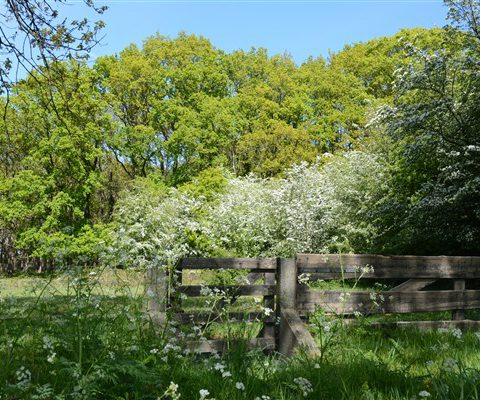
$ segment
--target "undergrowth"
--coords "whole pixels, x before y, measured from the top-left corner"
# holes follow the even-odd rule
[[[139,277],[124,271],[107,270],[96,272],[78,269],[66,275],[43,278],[33,288],[14,289],[19,278],[3,280],[0,295],[0,400],[75,399],[209,400],[271,399],[286,400],[301,399],[418,399],[424,397],[435,399],[478,399],[480,383],[480,335],[474,332],[464,333],[454,330],[422,332],[411,330],[382,331],[371,328],[366,323],[356,327],[335,323],[320,314],[311,319],[313,332],[323,351],[321,358],[309,359],[300,355],[290,359],[274,354],[267,355],[259,350],[247,350],[246,343],[234,345],[227,354],[208,356],[193,353],[183,342],[201,338],[205,332],[221,336],[223,327],[181,326],[172,323],[162,330],[145,318],[143,294],[133,282],[139,282]],[[235,331],[235,338],[253,336],[258,330],[258,324],[244,324]]]

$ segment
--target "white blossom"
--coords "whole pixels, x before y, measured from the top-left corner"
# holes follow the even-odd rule
[[[428,391],[424,390],[423,390],[419,392],[419,396],[423,398],[430,397],[431,395]]]
[[[313,392],[313,387],[310,381],[309,381],[305,378],[299,377],[294,379],[294,383],[298,386],[302,393],[303,397],[307,397],[309,394]]]

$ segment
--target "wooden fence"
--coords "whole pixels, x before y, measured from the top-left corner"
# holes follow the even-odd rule
[[[367,314],[381,313],[388,314],[445,311],[452,310],[452,321],[419,321],[395,323],[398,327],[416,325],[420,328],[447,326],[470,327],[480,327],[480,321],[466,321],[464,310],[480,308],[480,290],[470,289],[468,283],[480,279],[480,257],[461,257],[383,256],[377,255],[299,254],[295,259],[275,258],[185,258],[176,266],[177,290],[184,295],[190,297],[201,297],[204,286],[189,286],[184,284],[182,277],[186,270],[198,270],[241,269],[247,271],[245,284],[233,286],[209,286],[205,288],[224,290],[238,297],[243,296],[262,297],[263,306],[274,311],[266,318],[258,312],[239,312],[230,314],[229,318],[254,321],[261,318],[264,325],[260,335],[248,344],[268,350],[275,349],[285,354],[291,354],[296,347],[301,347],[310,355],[318,355],[318,350],[303,321],[312,312],[321,307],[325,312],[345,316],[358,313]],[[214,309],[206,313],[184,312],[181,302],[173,305],[167,286],[168,278],[162,270],[152,270],[148,276],[147,293],[149,293],[147,308],[153,319],[162,321],[166,312],[170,310],[174,319],[183,323],[213,320],[218,316]],[[364,290],[325,290],[311,289],[308,285],[299,283],[299,277],[315,280],[351,280],[366,279],[378,282],[399,283],[391,289],[382,291]],[[194,344],[202,352],[225,350],[226,342],[221,340],[209,340]]]

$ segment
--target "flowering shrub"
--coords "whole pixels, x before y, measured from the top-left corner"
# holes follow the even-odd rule
[[[370,213],[372,209],[383,197],[386,186],[381,183],[387,179],[387,168],[376,156],[361,152],[350,152],[339,158],[334,159],[321,169],[318,165],[308,166],[304,163],[293,167],[287,171],[284,179],[269,180],[250,177],[231,180],[228,189],[219,197],[218,201],[209,205],[209,234],[217,247],[232,253],[245,256],[289,256],[301,252],[320,252],[335,251],[343,244],[342,250],[364,251],[371,246],[376,233]]]
[[[152,193],[148,190],[140,190],[131,192],[120,201],[115,214],[115,220],[118,227],[113,234],[113,244],[109,253],[109,261],[131,267],[146,267],[164,265],[169,261],[175,262],[180,257],[191,254],[196,254],[197,250],[192,244],[194,235],[201,227],[197,220],[197,213],[203,203],[199,200],[173,189],[166,194]]]
[[[384,195],[382,183],[386,178],[386,168],[376,157],[362,152],[350,152],[341,157],[332,159],[322,168],[317,164],[310,166],[304,163],[290,168],[283,179],[262,179],[251,176],[230,179],[224,189],[208,201],[203,197],[172,189],[157,194],[143,188],[133,191],[120,201],[115,214],[115,220],[118,227],[114,234],[113,246],[110,254],[115,256],[117,263],[134,266],[158,265],[166,260],[176,261],[180,257],[191,255],[290,256],[300,252],[323,252],[341,250],[366,251],[371,245],[376,232],[369,213]]]
[[[208,206],[207,212],[208,216],[207,225],[208,235],[215,244],[218,252],[225,251],[236,255],[251,256],[270,254],[270,250],[279,242],[284,235],[282,231],[283,225],[279,223],[278,200],[275,194],[279,187],[279,182],[251,177],[231,179],[225,193],[219,196],[218,200]]]

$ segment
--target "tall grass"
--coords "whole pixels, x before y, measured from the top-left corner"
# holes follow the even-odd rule
[[[380,331],[364,326],[335,328],[321,359],[308,359],[300,355],[290,360],[277,355],[265,355],[260,350],[248,351],[245,344],[234,345],[227,354],[208,356],[191,353],[182,343],[182,339],[188,339],[197,335],[191,326],[169,325],[165,331],[159,329],[145,318],[140,275],[123,271],[107,270],[95,272],[80,269],[65,275],[42,278],[33,289],[15,286],[25,277],[4,279],[0,291],[0,396],[1,400],[34,399],[146,399],[214,399],[218,400],[257,399],[417,399],[422,395],[437,399],[478,399],[480,382],[480,337],[474,332],[462,334],[456,331],[422,332],[411,330]],[[324,334],[325,324],[311,327],[318,339]]]

